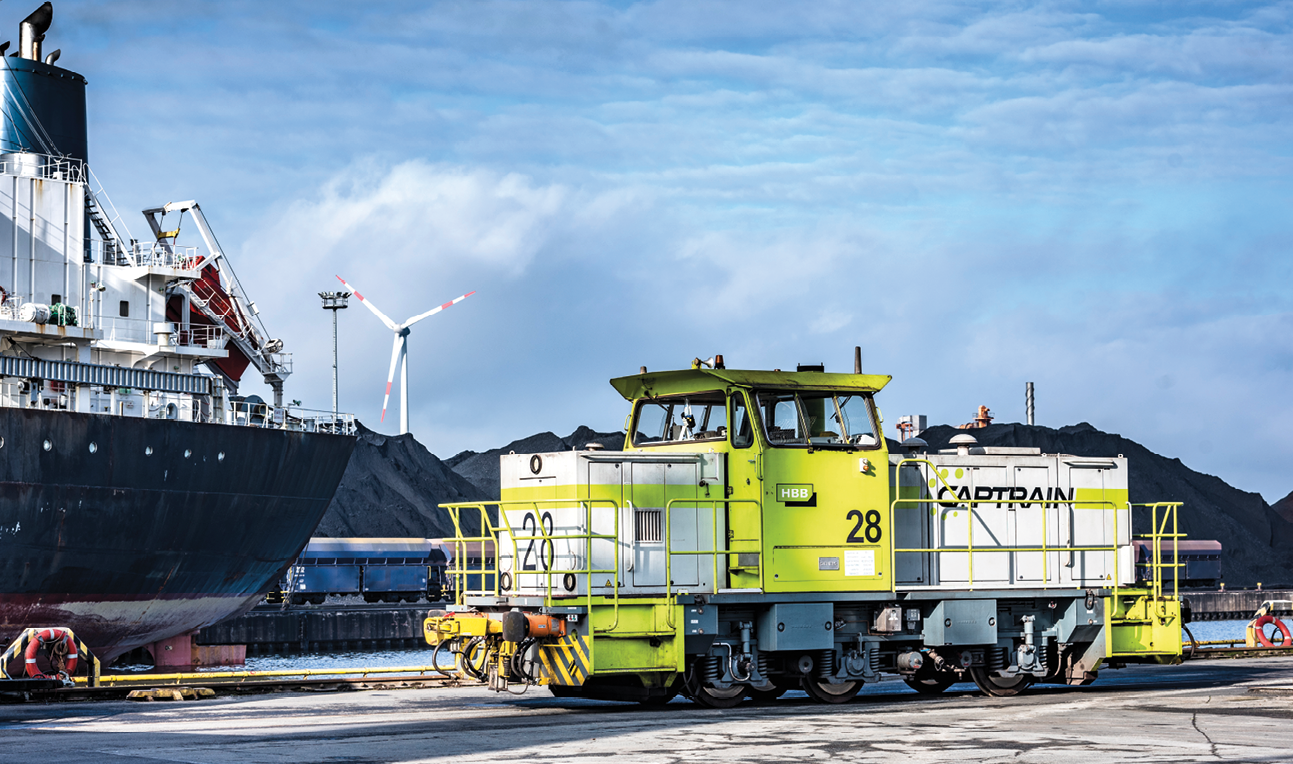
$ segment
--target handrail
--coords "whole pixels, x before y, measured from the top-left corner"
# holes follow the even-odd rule
[[[584,574],[586,586],[585,598],[588,611],[592,613],[593,589],[592,574],[613,574],[612,589],[613,618],[611,627],[599,630],[604,633],[617,629],[619,619],[620,553],[616,542],[613,568],[593,568],[592,544],[596,539],[618,542],[620,527],[620,504],[613,499],[585,498],[561,499],[521,500],[451,503],[439,505],[450,513],[455,529],[455,564],[445,572],[454,576],[457,604],[462,605],[467,591],[467,577],[473,574],[481,574],[481,590],[472,590],[485,594],[485,577],[493,573],[493,596],[501,596],[500,583],[502,553],[498,533],[507,532],[512,548],[512,574],[519,588],[521,571],[516,568],[520,541],[542,541],[555,551],[553,542],[557,540],[584,540],[584,564],[583,568],[557,569],[548,566],[542,572],[534,571],[535,575],[547,576],[544,591],[545,606],[553,607],[553,575]],[[536,525],[539,535],[516,535],[507,514],[508,508],[533,507],[537,516],[539,505],[554,505],[567,508],[577,505],[584,509],[585,533],[549,533],[539,517]],[[614,511],[614,532],[610,534],[592,533],[592,512],[594,505],[602,505]],[[460,511],[471,508],[479,509],[481,517],[482,536],[468,537],[462,534]],[[480,569],[464,568],[467,543],[482,543]],[[487,543],[494,547],[494,561],[492,569],[486,564],[485,547]],[[497,507],[500,522],[496,525],[489,517],[487,506]],[[541,546],[539,559],[544,559]]]
[[[1161,502],[1153,504],[1117,504],[1108,500],[1046,499],[1033,500],[965,499],[957,497],[954,506],[967,508],[967,542],[965,546],[948,547],[908,548],[890,547],[891,591],[897,591],[896,556],[900,553],[936,553],[955,552],[968,554],[967,568],[968,588],[974,590],[973,508],[979,504],[995,504],[1042,505],[1042,542],[1040,546],[995,546],[980,550],[984,553],[995,552],[1009,553],[1040,552],[1043,556],[1043,589],[1050,588],[1049,569],[1049,552],[1112,552],[1114,557],[1114,574],[1113,589],[1115,598],[1121,586],[1119,550],[1130,546],[1118,544],[1118,514],[1125,509],[1129,514],[1134,507],[1151,507],[1153,514],[1150,535],[1134,538],[1173,539],[1173,558],[1178,563],[1170,565],[1162,563],[1160,548],[1155,544],[1155,557],[1151,563],[1155,577],[1151,582],[1152,596],[1156,603],[1162,599],[1162,567],[1173,567],[1174,573],[1173,597],[1179,594],[1179,575],[1175,569],[1180,567],[1176,540],[1185,535],[1178,532],[1176,514],[1181,502]],[[1074,546],[1071,540],[1067,546],[1051,547],[1047,543],[1046,505],[1068,505],[1074,510],[1113,511],[1113,546]],[[894,466],[895,481],[890,517],[895,517],[898,505],[944,504],[935,497],[900,498],[901,484],[901,469],[904,464],[927,464],[935,479],[956,496],[955,490],[941,473],[938,466],[923,458],[908,457],[899,460]],[[1164,515],[1162,528],[1158,524],[1157,511],[1160,506],[1171,510]],[[1173,534],[1162,532],[1170,513],[1173,524]]]
[[[1178,511],[1183,502],[1157,502],[1151,503],[1128,504],[1129,509],[1135,507],[1151,509],[1151,533],[1139,535],[1134,538],[1150,540],[1153,548],[1151,560],[1151,600],[1161,615],[1166,615],[1166,605],[1163,593],[1163,569],[1171,567],[1173,576],[1171,598],[1178,598],[1180,569],[1184,567],[1180,560],[1179,540],[1187,535],[1179,532]],[[1162,562],[1162,541],[1168,538],[1172,539],[1172,564]],[[1161,525],[1158,520],[1158,512],[1160,508],[1166,508]],[[1172,533],[1167,533],[1165,529],[1170,516],[1172,524]]]
[[[740,554],[731,551],[730,546],[724,549],[702,550],[672,550],[671,513],[675,503],[709,503],[713,521],[712,538],[717,542],[720,537],[718,529],[718,504],[723,504],[728,509],[735,504],[753,504],[757,507],[761,507],[761,502],[753,499],[688,498],[678,497],[667,501],[665,508],[665,526],[664,535],[666,558],[665,584],[666,588],[666,602],[672,602],[672,559],[674,555],[693,555],[697,556],[712,555],[714,568],[712,580],[715,592],[719,590],[718,565],[719,555]],[[759,589],[764,589],[762,549],[761,548],[758,569]],[[670,628],[676,628],[673,608],[668,608],[668,617],[666,622]]]

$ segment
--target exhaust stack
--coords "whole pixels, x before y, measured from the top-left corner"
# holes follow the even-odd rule
[[[41,61],[41,44],[52,22],[52,15],[53,11],[51,2],[45,2],[20,23],[20,34],[19,53],[22,58],[35,61]]]

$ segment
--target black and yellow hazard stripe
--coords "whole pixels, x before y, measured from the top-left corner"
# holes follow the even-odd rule
[[[28,628],[18,637],[0,657],[0,676],[6,679],[21,678],[25,676],[25,663],[13,675],[8,670],[9,664],[24,655],[29,644],[42,629]],[[100,667],[96,658],[85,643],[70,629],[64,627],[60,627],[70,635],[75,646],[78,669],[85,668],[85,672],[90,679],[90,686],[97,686]]]
[[[543,675],[551,685],[579,686],[585,683],[591,673],[592,664],[590,648],[586,637],[576,634],[563,636],[559,641],[544,645],[540,651],[540,660]]]

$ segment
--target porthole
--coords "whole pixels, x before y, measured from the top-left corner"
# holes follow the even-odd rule
[[[184,458],[187,458],[186,459],[191,457],[191,450],[187,449],[184,452]]]
[[[46,439],[43,443],[43,447],[45,451],[50,451],[52,448],[52,442]]]
[[[224,452],[219,452],[218,455],[218,461],[223,462],[225,458],[225,456]]]
[[[146,456],[150,456],[153,454],[153,450],[151,446],[147,446],[144,451],[144,452]]]
[[[97,443],[93,442],[89,442],[88,449],[91,454],[97,453],[98,448]]]

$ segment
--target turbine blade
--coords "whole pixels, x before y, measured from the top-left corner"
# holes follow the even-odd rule
[[[411,318],[404,322],[403,326],[408,327],[423,319],[442,311],[454,305],[475,294],[475,290],[456,298],[433,309],[424,313]]]
[[[346,288],[350,290],[357,299],[380,319],[387,327],[393,331],[398,331],[400,327],[397,325],[368,300],[363,296],[351,285],[338,275],[337,278]]]
[[[402,353],[401,340],[404,338],[399,334],[395,334],[391,359],[391,363],[385,390],[381,421],[383,422],[388,405],[394,377],[399,359]]]

